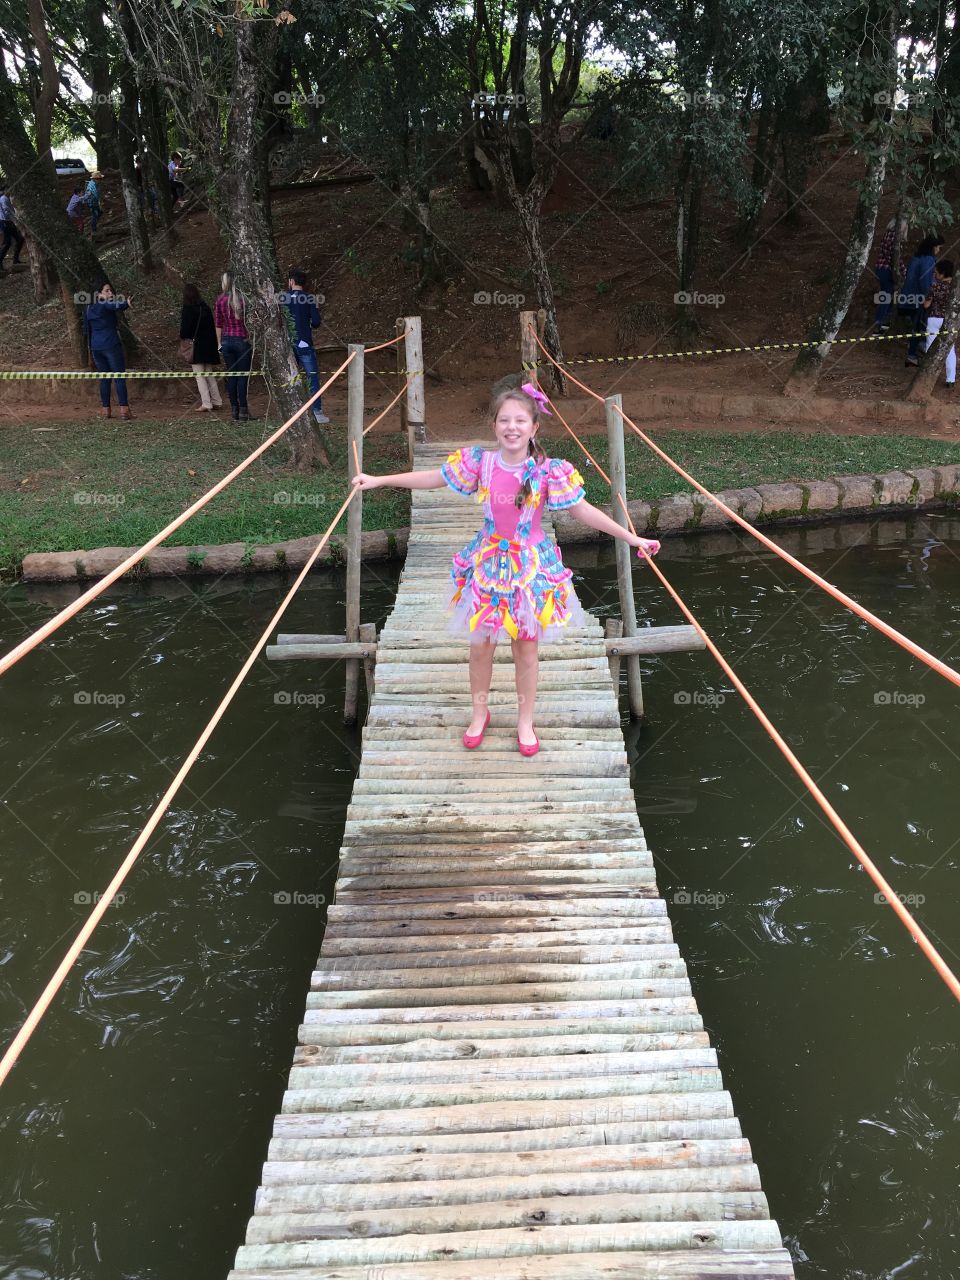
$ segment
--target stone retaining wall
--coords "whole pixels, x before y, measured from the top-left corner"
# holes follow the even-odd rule
[[[960,501],[960,463],[873,475],[842,476],[824,480],[760,485],[718,492],[717,497],[752,524],[793,523],[898,511],[951,506]],[[314,536],[259,546],[238,543],[210,546],[161,547],[154,551],[127,576],[145,577],[184,576],[301,569],[316,542]],[[638,501],[627,504],[638,531],[659,537],[719,529],[731,523],[708,498],[697,493],[677,494],[651,503]],[[26,581],[80,581],[103,576],[130,555],[133,548],[103,548],[90,551],[35,553],[24,557],[21,570]],[[406,553],[408,529],[363,532],[362,559],[373,560],[400,557]],[[604,536],[559,512],[552,518],[560,543],[586,542]],[[343,540],[333,538],[316,563],[322,567],[344,562]]]

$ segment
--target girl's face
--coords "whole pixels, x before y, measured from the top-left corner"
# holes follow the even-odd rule
[[[113,292],[112,287],[108,284],[104,284],[99,291],[99,299],[103,301],[109,301],[113,300]]]
[[[515,456],[528,453],[529,443],[535,435],[537,428],[530,411],[523,403],[517,400],[507,399],[501,406],[494,421],[494,431],[499,445],[504,453]]]

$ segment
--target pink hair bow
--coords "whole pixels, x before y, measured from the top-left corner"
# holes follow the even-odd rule
[[[533,384],[528,382],[521,385],[521,390],[537,402],[541,412],[547,416],[553,416],[550,410],[547,408],[548,400],[547,396],[538,388]]]

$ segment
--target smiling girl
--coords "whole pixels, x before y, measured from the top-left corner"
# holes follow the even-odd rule
[[[582,477],[567,460],[547,457],[536,438],[542,414],[550,416],[545,395],[530,383],[496,396],[490,409],[498,450],[485,450],[478,446],[462,448],[451,454],[441,468],[380,476],[359,473],[354,482],[363,490],[386,486],[414,489],[438,489],[446,485],[463,496],[473,496],[484,506],[484,526],[471,542],[452,558],[451,630],[471,639],[469,663],[472,717],[462,739],[467,750],[479,747],[490,722],[488,703],[495,645],[504,632],[510,637],[515,665],[518,706],[517,739],[521,756],[535,756],[540,746],[533,724],[538,672],[538,641],[556,639],[569,624],[582,625],[582,611],[571,584],[572,572],[564,566],[557,545],[542,531],[542,509],[565,510],[583,523],[654,555],[659,549],[659,542],[638,537],[585,500]]]

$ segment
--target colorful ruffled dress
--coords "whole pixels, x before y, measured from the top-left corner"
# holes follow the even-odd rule
[[[484,526],[474,539],[452,558],[451,631],[474,640],[499,639],[504,632],[511,638],[550,640],[557,637],[568,624],[583,625],[583,612],[571,584],[572,574],[563,564],[557,545],[542,531],[543,504],[551,511],[566,510],[585,498],[582,476],[564,459],[546,459],[538,463],[533,457],[514,465],[503,462],[498,451],[475,446],[456,450],[440,468],[445,481],[456,493],[475,497],[483,506]],[[531,492],[520,509],[516,504],[517,495],[528,478]]]

